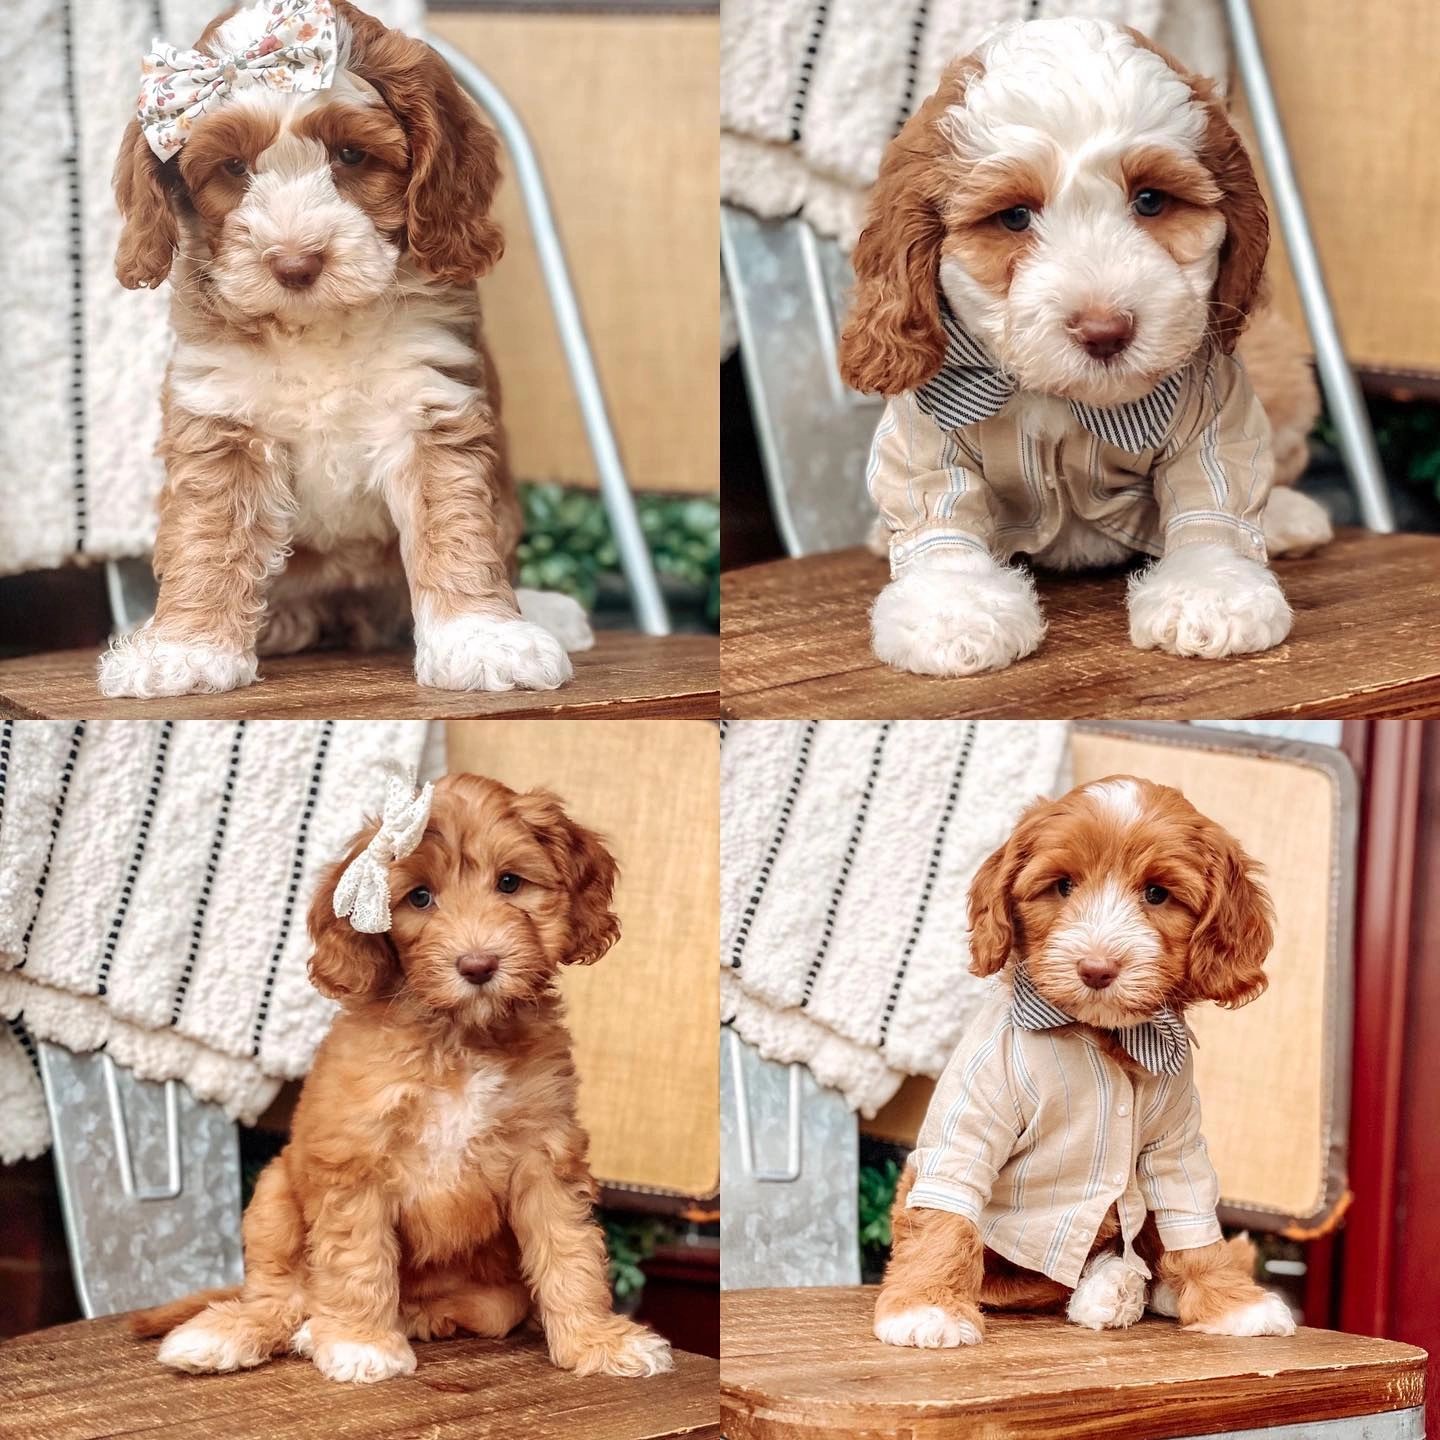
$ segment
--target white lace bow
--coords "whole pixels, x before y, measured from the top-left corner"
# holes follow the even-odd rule
[[[371,934],[389,932],[392,922],[389,898],[388,865],[413,853],[426,829],[434,788],[429,782],[416,794],[410,781],[394,776],[388,782],[382,822],[375,836],[343,873],[334,893],[334,911],[337,917],[349,917],[353,930]]]

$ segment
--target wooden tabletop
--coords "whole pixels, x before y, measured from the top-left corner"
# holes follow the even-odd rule
[[[222,695],[200,695],[147,701],[103,699],[95,686],[97,652],[85,649],[0,661],[0,718],[111,718],[149,716],[231,718],[462,718],[467,717],[652,718],[714,718],[718,712],[718,641],[711,635],[653,637],[627,632],[599,631],[594,649],[573,655],[575,678],[557,691],[453,692],[419,687],[413,679],[413,658],[407,650],[366,655],[324,651],[260,661],[260,683]]]
[[[552,1440],[663,1440],[663,1436],[718,1440],[717,1364],[711,1359],[679,1352],[673,1373],[641,1380],[575,1376],[550,1365],[541,1338],[528,1332],[504,1341],[468,1339],[418,1344],[416,1373],[364,1387],[327,1381],[309,1361],[290,1357],[231,1375],[187,1376],[160,1366],[155,1359],[157,1342],[131,1339],[118,1317],[47,1329],[0,1344],[0,1440],[94,1440],[134,1436],[155,1440],[464,1440]]]
[[[728,716],[788,718],[1098,717],[1119,718],[1440,716],[1440,537],[1346,531],[1316,556],[1279,562],[1275,568],[1296,614],[1288,643],[1262,655],[1211,661],[1137,650],[1128,641],[1124,572],[1039,577],[1038,589],[1050,629],[1038,653],[998,673],[952,679],[912,675],[885,667],[871,652],[867,610],[888,577],[886,562],[860,550],[768,563],[722,576],[722,712]]]
[[[1304,1328],[1293,1337],[1231,1338],[1188,1333],[1172,1322],[1150,1318],[1127,1330],[1091,1331],[1052,1316],[989,1316],[987,1338],[978,1348],[922,1350],[883,1346],[870,1333],[875,1287],[737,1291],[722,1294],[721,1425],[728,1440],[832,1440],[845,1435],[877,1440],[955,1440],[966,1437],[1084,1440],[1156,1440],[1400,1410],[1423,1405],[1426,1354],[1413,1346]]]

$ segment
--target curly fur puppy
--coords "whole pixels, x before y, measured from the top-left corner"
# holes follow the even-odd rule
[[[1027,810],[1009,840],[977,871],[970,894],[972,973],[1001,978],[946,1068],[902,1180],[893,1211],[894,1247],[875,1310],[874,1332],[884,1343],[930,1347],[980,1343],[985,1331],[981,1309],[1065,1310],[1070,1321],[1092,1328],[1128,1327],[1149,1307],[1193,1329],[1228,1335],[1291,1334],[1295,1323],[1282,1299],[1253,1282],[1253,1248],[1243,1239],[1225,1242],[1215,1218],[1219,1188],[1203,1142],[1185,1010],[1208,999],[1229,1008],[1247,1003],[1265,990],[1263,963],[1273,942],[1270,902],[1238,842],[1167,786],[1115,776]]]
[[[874,649],[889,664],[921,673],[966,674],[1004,667],[1038,648],[1046,628],[1028,571],[1010,562],[1021,556],[1052,569],[1084,569],[1146,556],[1155,562],[1130,585],[1129,628],[1134,645],[1211,658],[1269,649],[1287,638],[1292,615],[1266,554],[1309,549],[1329,538],[1328,521],[1315,503],[1291,491],[1268,513],[1275,463],[1272,428],[1235,348],[1261,293],[1269,232],[1266,207],[1246,152],[1209,80],[1189,73],[1136,32],[1093,19],[1044,19],[1006,25],[973,54],[957,61],[887,150],[854,254],[856,293],[840,342],[840,370],[852,388],[887,396],[866,478],[888,534],[892,576],[872,610]],[[1283,364],[1266,363],[1266,388],[1285,420],[1285,473],[1295,467],[1294,421],[1307,405]]]
[[[556,1365],[582,1374],[649,1375],[671,1368],[670,1347],[650,1330],[612,1313],[605,1242],[591,1212],[596,1191],[586,1163],[587,1138],[576,1119],[576,1077],[555,980],[560,965],[594,963],[617,941],[620,924],[609,908],[617,866],[599,837],[567,817],[554,795],[517,793],[490,779],[461,774],[437,783],[429,825],[417,850],[389,868],[393,929],[364,935],[333,914],[335,884],[376,832],[372,824],[328,873],[309,909],[312,981],[342,1005],[302,1090],[287,1147],[263,1172],[243,1221],[246,1273],[241,1289],[202,1294],[134,1316],[136,1334],[167,1334],[158,1353],[162,1363],[190,1372],[234,1371],[293,1348],[334,1380],[373,1382],[415,1370],[411,1341],[449,1336],[458,1329],[499,1338],[535,1313]]]
[[[175,344],[162,397],[161,455],[166,465],[154,559],[160,590],[154,618],[102,658],[99,685],[106,695],[156,696],[229,690],[255,681],[258,657],[334,642],[368,648],[396,643],[413,625],[419,683],[453,690],[553,689],[572,674],[566,651],[592,643],[584,612],[566,597],[511,589],[521,517],[506,457],[497,381],[483,337],[475,282],[500,260],[504,239],[488,213],[499,176],[496,137],[430,47],[336,0],[334,81],[316,90],[236,86],[189,124],[179,149],[162,160],[132,119],[119,152],[114,189],[124,220],[115,269],[126,288],[157,287],[169,276]],[[201,56],[231,57],[271,42],[254,39],[268,12],[263,5],[221,15],[199,37]],[[331,23],[328,0],[315,6],[316,24]]]

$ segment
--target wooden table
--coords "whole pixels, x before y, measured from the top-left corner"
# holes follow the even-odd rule
[[[413,1375],[359,1387],[325,1380],[309,1361],[288,1357],[247,1372],[210,1376],[184,1376],[155,1362],[156,1342],[131,1339],[121,1319],[115,1317],[44,1330],[0,1344],[0,1440],[95,1440],[143,1435],[144,1440],[401,1440],[553,1440],[666,1440],[671,1437],[717,1440],[717,1362],[681,1352],[673,1373],[642,1380],[575,1376],[550,1365],[539,1336],[527,1333],[504,1341],[469,1339],[417,1344],[418,1367]]]
[[[961,1437],[1027,1440],[1146,1440],[1217,1433],[1310,1438],[1309,1424],[1365,1416],[1367,1427],[1339,1427],[1332,1440],[1417,1440],[1422,1433],[1426,1354],[1413,1346],[1304,1328],[1293,1337],[1229,1338],[1188,1333],[1172,1322],[1150,1318],[1127,1330],[1092,1332],[1052,1316],[989,1316],[985,1343],[962,1350],[921,1350],[882,1346],[870,1333],[875,1287],[733,1291],[722,1294],[721,1425],[728,1440],[859,1440],[957,1440]],[[1300,1423],[1304,1431],[1270,1430]]]
[[[1440,537],[1346,531],[1317,555],[1275,566],[1297,616],[1288,643],[1264,654],[1211,662],[1137,650],[1128,642],[1124,572],[1040,577],[1039,590],[1050,629],[1038,653],[998,673],[952,679],[906,674],[882,665],[871,653],[867,609],[888,577],[886,562],[860,550],[768,563],[722,576],[722,712],[728,716],[781,718],[1102,717],[1112,718],[1440,716]]]
[[[653,637],[627,632],[601,631],[594,649],[573,655],[575,679],[557,691],[453,692],[417,687],[408,650],[364,655],[335,651],[261,660],[260,683],[222,695],[201,695],[145,701],[103,699],[95,686],[97,652],[85,649],[0,661],[0,718],[111,718],[147,716],[233,718],[460,718],[467,717],[652,718],[714,718],[718,712],[718,641],[711,635]]]

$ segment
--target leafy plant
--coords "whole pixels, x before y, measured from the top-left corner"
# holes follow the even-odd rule
[[[529,587],[562,591],[593,609],[603,576],[619,575],[619,557],[603,504],[597,494],[554,484],[521,484],[520,494],[525,520],[525,536],[518,550],[521,583]],[[717,498],[637,495],[636,502],[641,527],[659,574],[701,593],[708,622],[718,629],[720,512]]]
[[[1440,500],[1440,406],[1423,402],[1374,397],[1367,403],[1378,449],[1387,474]],[[1332,449],[1337,449],[1335,428],[1326,412],[1318,420],[1315,432],[1317,438]]]
[[[862,1163],[859,1172],[858,1194],[859,1212],[859,1237],[862,1253],[862,1268],[867,1275],[882,1269],[892,1242],[890,1215],[900,1174],[900,1166],[894,1158],[887,1157],[875,1163]]]
[[[672,1228],[663,1220],[652,1217],[640,1218],[619,1214],[607,1214],[602,1217],[610,1262],[610,1283],[617,1301],[625,1305],[639,1296],[645,1284],[645,1277],[642,1266],[655,1252],[659,1245],[673,1237]]]

